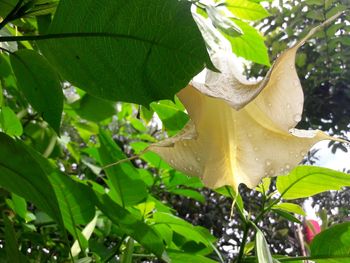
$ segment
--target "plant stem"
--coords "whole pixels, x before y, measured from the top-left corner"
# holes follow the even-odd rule
[[[245,222],[244,230],[243,235],[243,236],[239,252],[238,256],[236,260],[237,263],[242,262],[242,260],[244,256],[244,251],[245,245],[247,241],[248,235],[250,228],[251,224],[249,222]]]

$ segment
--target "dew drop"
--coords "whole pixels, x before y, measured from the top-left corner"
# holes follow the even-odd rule
[[[295,157],[298,158],[300,156],[297,154],[295,154]]]
[[[190,165],[188,169],[191,171],[193,171],[193,167],[191,166]]]
[[[306,152],[305,151],[301,151],[300,154],[301,156],[305,156],[306,154]]]
[[[187,144],[186,142],[185,142],[183,142],[183,146],[185,146],[186,148]]]
[[[290,165],[288,164],[286,164],[285,167],[287,170],[290,169]]]
[[[270,175],[274,175],[275,174],[275,170],[273,169],[270,170]]]
[[[269,105],[267,106],[272,107],[272,104],[270,103],[267,104]]]
[[[292,63],[290,66],[291,71],[292,70],[296,69],[295,68],[295,67]]]
[[[267,176],[268,174],[268,172],[265,172],[264,175]]]
[[[255,161],[259,161],[259,157],[258,159],[256,156]]]
[[[198,157],[195,159],[199,162],[202,160],[200,159],[202,158]]]
[[[170,161],[171,164],[174,164],[174,160],[172,158]]]
[[[301,121],[301,115],[300,114],[296,114],[295,116],[294,114],[294,121],[298,122]]]
[[[254,147],[253,149],[254,151],[258,151],[260,149],[258,147]]]
[[[287,107],[289,110],[291,107],[291,106],[288,102]]]
[[[272,164],[270,160],[266,160],[266,163],[265,161],[266,166],[271,166],[271,164]]]

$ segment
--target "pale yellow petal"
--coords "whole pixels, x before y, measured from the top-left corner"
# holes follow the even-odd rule
[[[228,184],[236,190],[241,182],[251,188],[255,187],[264,177],[276,176],[287,172],[299,163],[314,144],[319,141],[332,138],[319,131],[307,131],[294,129],[288,132],[275,131],[267,126],[263,126],[253,118],[250,112],[244,109],[237,111],[221,100],[209,97],[199,92],[190,85],[180,93],[180,97],[187,108],[192,119],[181,133],[160,143],[151,145],[148,149],[157,153],[173,167],[187,174],[200,177],[206,186],[214,189]]]

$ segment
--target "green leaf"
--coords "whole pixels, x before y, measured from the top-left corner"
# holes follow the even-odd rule
[[[162,238],[158,235],[156,231],[142,221],[139,220],[128,211],[116,203],[111,200],[107,195],[103,195],[96,193],[97,198],[97,202],[96,204],[105,215],[115,224],[121,227],[122,230],[128,235],[129,235],[150,251],[159,257],[161,257],[164,250],[164,246]]]
[[[25,200],[25,199],[13,193],[12,194],[11,207],[17,215],[26,220],[27,218],[27,204]]]
[[[79,230],[77,229],[78,225],[85,225],[91,221],[95,214],[95,209],[94,200],[95,196],[90,188],[80,183],[75,181],[63,174],[59,172],[54,172],[49,178],[52,184],[58,200],[59,205],[65,226],[68,231],[73,235],[75,239],[78,239],[79,244],[86,248],[87,243]]]
[[[292,222],[299,223],[297,224],[302,224],[302,222],[291,214],[282,210],[278,209],[276,209],[272,208],[272,212],[273,211],[284,218]]]
[[[211,21],[215,27],[229,36],[234,37],[241,35],[242,33],[241,29],[230,19],[217,8],[213,6],[209,5],[206,6],[206,11]]]
[[[191,10],[191,3],[187,1],[159,0],[148,1],[140,0],[119,1],[111,0],[100,1],[90,0],[61,0],[48,33],[52,34],[75,33],[85,33],[85,37],[76,35],[62,39],[51,39],[38,42],[43,52],[50,62],[55,65],[64,78],[73,84],[95,96],[107,99],[131,102],[147,106],[151,101],[170,98],[181,89],[186,86],[192,77],[201,71],[205,65],[213,68],[202,37],[198,28],[192,17]]]
[[[338,224],[331,227],[315,236],[311,244],[310,248],[312,257],[324,257],[324,259],[313,259],[311,260],[317,263],[346,263],[350,261],[350,222],[345,222],[347,223]]]
[[[257,229],[256,238],[256,252],[258,260],[259,263],[273,263],[273,261],[269,247],[264,236],[264,235],[260,229],[256,228]]]
[[[18,1],[18,0],[0,0],[0,17],[5,18],[12,10],[16,5]]]
[[[116,113],[115,106],[113,102],[104,100],[90,95],[86,93],[80,101],[80,107],[76,111],[81,117],[87,120],[94,122],[99,122],[104,120],[110,117]]]
[[[27,261],[24,256],[20,253],[17,239],[16,234],[14,227],[12,223],[6,215],[4,215],[3,220],[5,228],[5,245],[7,257],[8,262],[17,263],[27,262]]]
[[[306,215],[302,207],[297,204],[291,203],[281,203],[276,205],[275,205],[271,208],[276,209],[277,209],[292,213],[295,213],[303,216],[307,216]]]
[[[267,17],[271,15],[260,4],[245,0],[227,0],[227,7],[236,17],[241,19],[254,21],[255,20],[259,20]]]
[[[168,250],[167,253],[170,258],[172,263],[178,263],[191,262],[210,263],[214,263],[218,262],[201,255],[192,254],[173,250]]]
[[[236,37],[232,37],[224,33],[225,37],[229,40],[232,46],[232,50],[236,55],[257,63],[265,65],[270,66],[269,58],[268,54],[267,49],[264,43],[264,37],[253,27],[246,23],[242,21],[237,19],[232,20],[240,27],[244,34]]]
[[[16,115],[11,108],[5,106],[0,108],[0,127],[2,131],[11,136],[18,136],[22,135],[23,131],[22,125],[20,121],[17,117]]]
[[[127,244],[126,243],[126,248],[121,256],[121,258],[120,262],[123,263],[132,263],[132,256],[134,248],[134,240],[131,238],[129,238]]]
[[[174,232],[175,232],[189,240],[193,240],[197,243],[202,243],[206,245],[210,245],[210,241],[205,237],[202,235],[201,231],[186,221],[171,214],[161,212],[157,212],[156,214],[155,212],[153,219],[156,224],[168,224]]]
[[[142,201],[147,197],[147,193],[146,186],[140,177],[136,168],[129,161],[122,163],[104,169],[106,172],[111,187],[117,195],[117,200],[120,205],[124,206],[128,206],[136,204]],[[119,160],[127,158],[121,150],[107,134],[106,132],[101,131],[99,138],[101,145],[99,149],[99,153],[103,166],[105,166],[114,163]]]
[[[47,176],[41,165],[30,150],[31,149],[22,143],[11,138],[3,133],[0,133],[0,185],[6,189],[34,203],[39,208],[45,212],[53,219],[60,224],[62,224],[62,220],[58,202],[53,189]]]
[[[174,135],[183,128],[188,121],[189,119],[188,115],[181,109],[175,104],[171,101],[165,100],[157,102],[151,103],[151,108],[156,112],[158,116],[161,120],[165,128],[169,135],[169,136],[173,136]]]
[[[8,55],[6,55],[2,53],[0,53],[0,78],[3,78],[9,76],[12,72],[11,66],[10,65],[8,61]],[[1,6],[0,8],[1,10]]]
[[[131,118],[130,121],[131,125],[137,130],[141,132],[145,132],[147,129],[141,120],[140,120],[136,118]]]
[[[146,152],[140,156],[140,158],[148,162],[149,165],[158,169],[167,169],[165,170],[172,169],[172,168],[155,153],[151,152]],[[149,144],[139,141],[141,142],[134,142],[130,143],[131,148],[132,147],[136,154],[140,154],[143,150],[149,146]]]
[[[325,191],[334,190],[339,190],[345,186],[350,186],[350,175],[340,172],[335,171],[330,169],[312,166],[299,166],[292,171],[289,175],[283,176],[279,176],[277,179],[277,190],[282,194],[284,199],[294,199],[308,197]]]
[[[205,199],[203,195],[197,191],[189,189],[174,189],[169,191],[174,194],[180,195],[191,198],[198,201],[199,202],[203,204],[205,203]]]
[[[45,121],[47,121],[54,130],[59,134],[59,131],[63,106],[63,94],[59,77],[55,71],[43,56],[32,50],[22,49],[10,55],[11,64],[17,80],[18,86],[34,109],[39,112]]]

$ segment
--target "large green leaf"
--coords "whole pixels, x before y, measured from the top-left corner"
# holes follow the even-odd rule
[[[242,30],[243,34],[239,36],[233,37],[224,33],[225,37],[231,42],[233,52],[238,56],[257,63],[265,65],[270,65],[267,48],[264,43],[264,37],[253,27],[249,25],[249,24],[237,19],[233,19],[234,23]]]
[[[164,248],[163,239],[158,235],[156,231],[142,221],[138,219],[128,211],[116,203],[111,200],[107,195],[103,195],[96,193],[97,198],[97,202],[96,204],[99,208],[112,222],[120,227],[126,234],[130,236],[137,241],[146,248],[152,252],[160,258],[163,254]]]
[[[20,142],[13,139],[3,133],[0,133],[0,185],[4,188],[34,203],[39,208],[45,212],[58,223],[62,224],[62,220],[57,199],[46,173],[38,162],[36,158],[34,158],[28,148]]]
[[[4,227],[5,241],[5,245],[7,257],[7,261],[9,262],[16,263],[20,263],[27,262],[27,261],[23,254],[19,252],[19,247],[17,237],[14,226],[13,225],[9,218],[5,215],[4,215],[3,219]]]
[[[120,205],[125,206],[133,205],[139,203],[147,197],[147,192],[145,183],[141,180],[137,170],[130,162],[125,162],[104,169],[108,177],[110,187],[114,190],[117,195],[117,200]],[[101,131],[99,138],[101,145],[98,151],[100,156],[101,161],[104,166],[114,163],[119,160],[125,159],[126,157],[122,151],[107,134],[106,132]]]
[[[116,113],[115,106],[113,102],[104,100],[90,95],[86,93],[80,101],[80,107],[76,111],[81,117],[87,120],[94,122],[99,122],[104,120],[110,117],[114,114]]]
[[[187,239],[193,241],[197,243],[202,243],[206,245],[210,246],[210,240],[205,236],[201,233],[200,229],[192,225],[186,221],[182,219],[171,214],[160,212],[156,212],[152,220],[156,224],[166,224],[171,227],[172,230],[180,235],[181,235]]]
[[[264,18],[270,15],[259,3],[257,3],[247,0],[227,0],[227,7],[236,17],[247,20],[259,20]]]
[[[155,102],[151,104],[151,108],[155,111],[161,120],[165,128],[169,135],[170,136],[172,136],[179,132],[185,125],[188,122],[189,118],[187,114],[174,103],[172,101],[164,100],[163,101]]]
[[[316,258],[318,257],[320,258],[325,257],[322,259],[313,259],[314,262],[319,263],[345,263],[350,262],[350,222],[346,222],[341,224],[335,225],[324,231],[315,236],[312,243],[310,247],[311,251],[311,256]]]
[[[78,241],[80,245],[84,246],[85,240],[77,228],[80,224],[84,225],[90,222],[93,218],[95,214],[95,207],[94,203],[95,197],[91,189],[88,187],[80,183],[73,180],[65,175],[58,172],[54,172],[49,178],[52,184],[56,194],[60,208],[65,227]]]
[[[20,121],[17,117],[16,115],[11,108],[4,106],[5,107],[0,107],[0,127],[2,131],[11,136],[18,136],[22,135],[23,131],[23,129],[22,125]]]
[[[60,81],[58,75],[44,57],[34,51],[26,49],[22,49],[10,55],[11,64],[17,80],[18,86],[23,92],[25,96],[34,109],[40,113],[45,121],[47,121],[56,132],[58,135],[61,120],[61,116],[63,108],[63,94]]]
[[[84,37],[78,36],[40,41],[39,45],[45,55],[57,68],[66,80],[93,95],[107,99],[132,102],[147,105],[152,101],[164,98],[170,98],[188,83],[191,78],[202,70],[205,65],[212,66],[202,37],[192,17],[190,9],[191,5],[190,1],[158,0],[131,0],[127,1],[115,0],[105,0],[101,1],[89,0],[61,0],[48,33],[52,34],[71,33],[85,33]]]
[[[187,253],[182,252],[178,251],[170,250],[166,252],[168,253],[168,255],[170,258],[172,263],[177,263],[192,262],[209,263],[213,263],[218,262],[208,258],[201,255],[197,255],[192,253]]]
[[[339,190],[345,186],[350,186],[350,175],[340,172],[325,168],[318,167],[312,166],[299,166],[292,171],[289,175],[283,176],[279,176],[277,179],[277,190],[282,194],[284,199],[294,199],[308,197],[325,191],[334,190]]]
[[[16,5],[18,1],[19,0],[0,0],[0,17],[4,18],[5,17],[9,14]]]
[[[264,235],[260,229],[256,228],[257,229],[256,238],[256,251],[258,262],[259,263],[273,263],[273,258],[272,258],[270,250]]]

